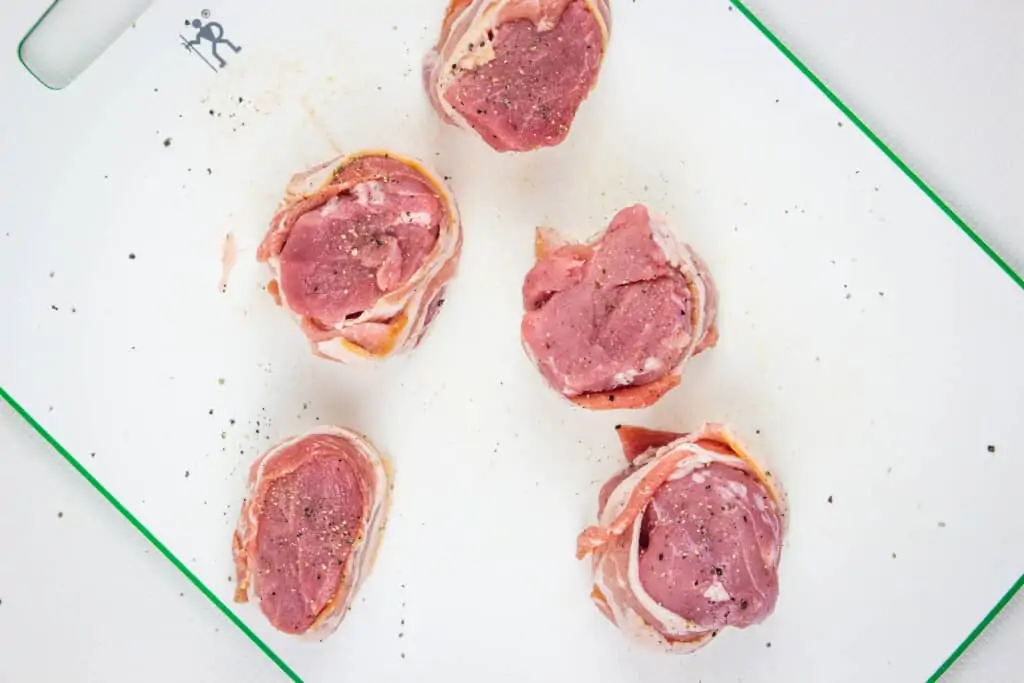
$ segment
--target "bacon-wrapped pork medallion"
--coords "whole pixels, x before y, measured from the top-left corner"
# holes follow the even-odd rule
[[[565,138],[581,103],[595,86],[609,40],[610,24],[609,0],[451,0],[436,47],[427,56],[424,63],[424,82],[432,104],[444,121],[477,133],[482,140],[498,151],[525,151],[560,144]]]
[[[461,222],[454,198],[440,180],[415,161],[384,151],[366,151],[340,157],[296,175],[292,180],[257,255],[274,273],[267,290],[297,318],[316,355],[337,361],[376,360],[416,346],[444,300],[445,285],[455,274],[462,244]]]
[[[577,557],[593,556],[593,600],[601,611],[632,639],[665,651],[684,653],[700,648],[727,626],[742,628],[764,621],[774,609],[778,595],[778,572],[786,520],[783,496],[770,477],[746,453],[724,427],[708,423],[689,435],[623,426],[617,428],[629,466],[602,486],[599,498],[598,524],[583,531],[578,538]]]
[[[302,634],[321,639],[331,634],[342,621],[359,587],[372,568],[386,519],[390,489],[389,474],[386,461],[362,435],[337,427],[322,427],[279,444],[251,465],[248,492],[232,542],[237,578],[236,603],[256,598],[264,615],[275,628],[290,634]]]
[[[521,329],[525,350],[552,387],[577,404],[592,409],[642,408],[651,405],[679,383],[686,360],[717,343],[717,292],[705,264],[690,247],[677,241],[661,218],[651,215],[642,204],[620,210],[604,233],[584,244],[568,241],[549,229],[539,229],[536,240],[537,262],[527,275],[523,287],[524,314]]]

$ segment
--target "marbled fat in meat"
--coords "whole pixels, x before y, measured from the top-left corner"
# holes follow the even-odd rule
[[[678,480],[667,482],[658,489],[645,511],[640,530],[639,576],[644,588],[655,601],[672,612],[683,615],[706,630],[717,630],[726,626],[745,627],[759,622],[773,611],[778,593],[778,578],[771,560],[777,536],[775,503],[766,487],[747,471],[719,463],[711,463]]]

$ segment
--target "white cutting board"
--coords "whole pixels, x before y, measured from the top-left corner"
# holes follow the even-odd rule
[[[714,1],[616,3],[613,43],[598,88],[560,149],[504,157],[437,121],[420,90],[419,59],[434,39],[445,1],[354,3],[296,0],[286,8],[227,0],[204,5],[243,52],[220,49],[229,66],[216,72],[180,45],[185,21],[199,16],[200,6],[160,1],[67,90],[47,92],[12,57],[0,63],[6,105],[1,112],[0,384],[223,600],[232,596],[230,542],[249,463],[273,441],[327,421],[363,430],[393,459],[397,472],[392,515],[377,566],[338,633],[322,645],[299,642],[270,630],[255,606],[232,608],[303,680],[681,681],[921,680],[929,676],[1022,572],[1024,518],[1006,512],[1024,474],[1017,405],[1024,396],[1024,369],[1016,352],[1024,335],[1024,298],[1019,288],[738,12]],[[620,421],[683,430],[708,418],[731,424],[788,489],[792,514],[776,614],[759,628],[727,632],[695,656],[674,657],[633,650],[590,604],[587,565],[573,560],[575,534],[592,519],[599,485],[622,465],[612,427]],[[261,289],[267,277],[253,254],[290,174],[344,150],[375,146],[415,155],[452,180],[467,231],[462,266],[443,310],[417,352],[375,369],[335,365],[309,357],[302,335]],[[721,343],[688,366],[682,387],[646,412],[592,414],[573,408],[545,387],[519,347],[520,284],[532,261],[532,226],[552,224],[582,238],[603,227],[616,210],[638,200],[663,213],[709,262],[722,293]],[[0,31],[8,55],[43,7],[4,8]],[[241,257],[226,294],[218,291],[221,243],[229,230],[239,239]]]

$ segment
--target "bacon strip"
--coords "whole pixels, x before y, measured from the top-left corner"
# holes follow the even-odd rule
[[[615,430],[623,448],[624,456],[631,465],[637,458],[652,448],[661,448],[688,435],[676,432],[660,431],[626,425],[617,425]]]
[[[658,488],[675,472],[679,463],[686,458],[691,457],[693,453],[684,449],[677,449],[668,453],[654,464],[635,485],[620,513],[609,523],[589,527],[580,534],[577,541],[577,559],[582,559],[589,554],[602,548],[614,538],[624,533],[642,513],[653,497]]]
[[[681,373],[674,372],[650,383],[602,392],[594,392],[571,397],[571,401],[577,405],[593,410],[637,409],[651,406],[669,391],[679,385],[681,381]]]

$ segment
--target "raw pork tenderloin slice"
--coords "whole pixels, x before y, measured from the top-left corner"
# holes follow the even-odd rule
[[[592,409],[642,408],[651,405],[680,382],[683,366],[693,356],[717,343],[717,292],[706,265],[689,246],[678,243],[661,218],[651,215],[645,206],[636,205],[620,211],[604,232],[585,244],[571,242],[550,229],[538,229],[536,241],[537,262],[525,277],[523,288],[524,314],[521,329],[525,350],[550,385],[574,403]]]
[[[476,132],[483,141],[498,151],[527,151],[560,144],[567,136],[579,106],[596,85],[610,35],[610,0],[451,0],[437,45],[424,59],[424,83],[431,102],[444,121]]]

